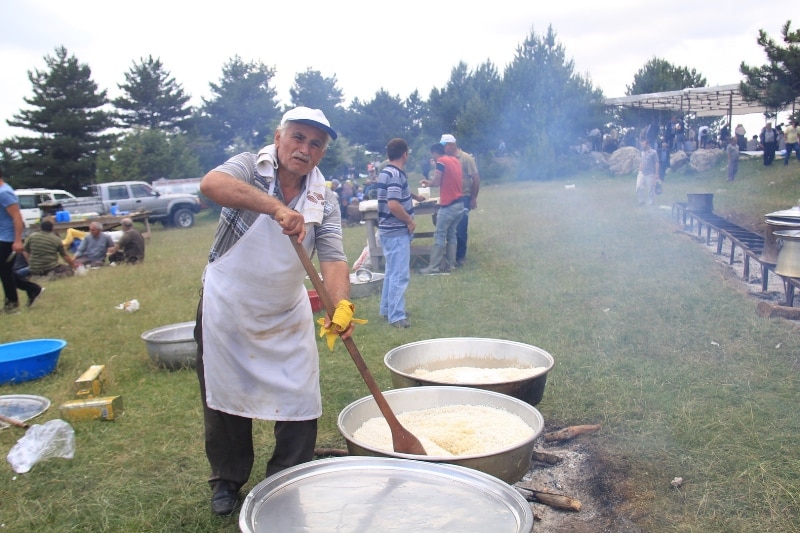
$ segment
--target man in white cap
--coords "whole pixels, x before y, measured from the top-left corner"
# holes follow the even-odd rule
[[[335,194],[325,186],[324,177],[317,167],[335,133],[321,110],[299,107],[286,112],[274,135],[274,144],[265,147],[257,154],[243,152],[209,172],[201,181],[200,192],[223,207],[203,280],[203,291],[198,308],[195,335],[198,346],[197,368],[204,414],[206,454],[211,467],[212,512],[221,515],[232,513],[238,504],[240,488],[248,481],[254,460],[252,419],[274,420],[275,448],[266,468],[266,476],[298,464],[312,460],[321,408],[318,355],[312,312],[304,282],[306,274],[290,239],[302,244],[308,254],[315,250],[327,291],[337,306],[337,325],[341,312],[349,313],[342,322],[343,338],[352,334],[352,308],[349,299],[349,269],[343,247],[340,211]]]
[[[458,159],[461,164],[463,180],[462,185],[462,201],[466,209],[459,223],[457,230],[457,245],[455,266],[462,267],[466,259],[468,234],[469,211],[477,209],[477,201],[480,185],[480,178],[475,160],[471,155],[458,148],[456,138],[451,134],[443,134],[439,142],[445,147],[445,153]]]

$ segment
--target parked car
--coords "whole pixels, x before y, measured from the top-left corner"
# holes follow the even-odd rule
[[[19,200],[19,204],[23,219],[26,228],[32,224],[39,223],[43,215],[39,205],[46,202],[60,202],[66,199],[75,199],[74,195],[64,190],[58,189],[36,188],[30,188],[28,189],[17,189],[15,192]]]

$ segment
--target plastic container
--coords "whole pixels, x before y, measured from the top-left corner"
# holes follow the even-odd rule
[[[61,351],[68,343],[63,339],[34,339],[9,343],[0,345],[0,384],[13,383],[18,383],[37,379],[51,373],[56,367]]]
[[[317,291],[313,290],[308,290],[308,295],[311,307],[314,313],[321,311],[323,309],[323,305]]]
[[[111,207],[110,208],[110,212],[112,216],[117,216],[118,214],[118,207],[116,203],[112,203]]]

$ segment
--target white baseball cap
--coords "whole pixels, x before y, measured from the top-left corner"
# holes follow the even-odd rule
[[[456,139],[453,135],[449,134],[443,134],[440,140],[440,144],[444,145],[445,144],[452,143],[456,143]]]
[[[283,125],[288,121],[298,122],[314,126],[324,131],[333,139],[337,139],[337,133],[332,129],[328,120],[320,109],[313,109],[300,106],[286,112],[283,116],[280,124]]]

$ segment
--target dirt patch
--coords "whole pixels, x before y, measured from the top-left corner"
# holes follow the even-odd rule
[[[606,456],[600,448],[592,442],[592,435],[586,435],[567,441],[551,443],[538,442],[535,450],[561,457],[561,462],[554,465],[532,460],[530,471],[516,486],[531,488],[535,490],[563,495],[579,501],[582,508],[577,512],[557,509],[537,502],[530,503],[535,517],[534,531],[561,533],[641,532],[641,528],[634,523],[630,517],[635,515],[635,506],[630,496],[631,492],[627,482],[627,462],[623,459]]]

